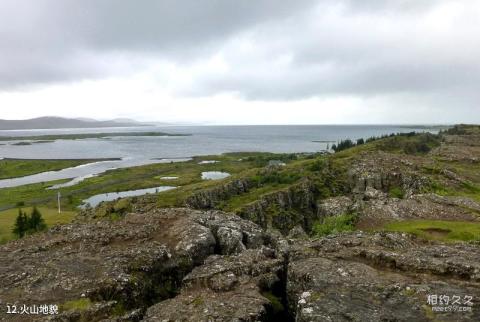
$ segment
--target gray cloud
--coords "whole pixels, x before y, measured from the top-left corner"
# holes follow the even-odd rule
[[[360,1],[356,0],[347,0],[343,3],[347,3],[349,8],[351,8],[354,10],[374,11],[378,10],[391,11],[403,11],[422,10],[427,9],[436,2],[438,3],[438,0],[364,0]]]
[[[145,53],[168,59],[188,61],[196,59],[202,54],[210,52],[215,46],[214,42],[221,42],[236,32],[270,21],[280,19],[312,5],[314,0],[288,0],[284,1],[262,0],[253,2],[245,1],[203,0],[198,1],[152,0],[135,1],[119,0],[38,0],[34,1],[20,0],[5,0],[0,3],[0,60],[1,87],[82,78],[107,76],[111,72],[106,55]]]
[[[181,93],[192,95],[210,95],[220,92],[231,92],[250,100],[295,100],[323,96],[346,96],[367,97],[405,94],[414,96],[421,102],[430,104],[434,108],[454,102],[457,108],[478,108],[479,100],[477,85],[480,81],[480,63],[477,58],[480,54],[480,26],[474,22],[474,18],[479,12],[479,6],[469,12],[469,3],[449,25],[448,18],[441,15],[456,9],[447,7],[438,10],[450,1],[421,1],[417,2],[399,1],[403,6],[394,5],[394,2],[362,1],[363,7],[354,11],[360,4],[349,6],[331,6],[327,4],[311,12],[298,13],[295,18],[281,25],[270,25],[257,30],[255,39],[260,48],[250,57],[238,57],[233,48],[225,48],[225,61],[231,62],[229,72],[200,76],[193,82],[196,86]]]
[[[204,0],[190,1],[158,0],[129,1],[123,0],[2,0],[0,7],[0,90],[8,90],[59,82],[124,75],[147,69],[150,61],[172,62],[187,68],[203,63],[216,54],[221,58],[228,69],[197,72],[193,69],[190,84],[173,85],[176,95],[202,97],[228,92],[248,100],[296,100],[324,96],[349,96],[360,97],[391,96],[393,100],[403,95],[409,96],[409,103],[417,101],[435,108],[440,105],[460,105],[469,111],[480,103],[476,84],[480,83],[480,28],[476,20],[480,9],[474,0],[457,1],[441,0],[268,0],[248,1]],[[460,13],[449,24],[448,15],[456,10]],[[439,10],[450,3],[453,7]]]

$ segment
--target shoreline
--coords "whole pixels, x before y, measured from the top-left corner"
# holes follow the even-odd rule
[[[64,158],[58,159],[59,158],[53,159],[31,158],[0,158],[0,161],[80,161],[91,162],[112,161],[119,161],[123,159],[118,157],[116,158],[85,158],[87,159],[81,158],[72,158],[62,159]]]
[[[72,134],[57,134],[59,135],[51,134],[40,135],[26,136],[0,136],[0,141],[20,141],[24,140],[29,141],[38,141],[45,140],[43,141],[69,140],[92,139],[99,139],[113,137],[159,137],[165,136],[166,137],[175,137],[192,136],[192,134],[177,134],[162,132],[112,132],[110,133],[106,132],[101,133],[94,133]]]

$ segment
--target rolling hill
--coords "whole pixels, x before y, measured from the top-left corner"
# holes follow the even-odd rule
[[[147,124],[136,122],[132,120],[121,120],[99,121],[91,119],[74,119],[58,117],[49,117],[51,116],[22,120],[0,120],[0,130],[14,130],[37,129],[49,129],[72,128],[94,128],[117,127],[140,126],[146,126]]]

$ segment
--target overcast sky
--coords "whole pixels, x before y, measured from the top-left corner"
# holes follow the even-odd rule
[[[248,1],[230,0],[81,0],[0,0],[0,119],[20,119],[49,115],[105,119],[125,116],[144,121],[183,122],[218,124],[242,124],[437,123],[480,122],[480,0],[263,0]]]

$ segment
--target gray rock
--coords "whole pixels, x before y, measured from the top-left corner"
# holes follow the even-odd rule
[[[334,197],[323,200],[318,204],[318,217],[320,218],[330,216],[336,216],[344,214],[350,212],[353,205],[353,201],[349,197],[345,196],[341,196],[337,197]]]
[[[428,295],[441,295],[479,298],[480,294],[480,251],[477,247],[464,244],[451,245],[433,244],[425,244],[406,234],[388,233],[367,234],[363,233],[350,233],[292,246],[291,259],[288,269],[287,290],[290,310],[295,313],[297,321],[429,321],[433,319],[441,321],[477,321],[480,317],[480,313],[474,306],[471,312],[446,312],[441,313],[433,312],[431,307],[427,302]]]
[[[285,259],[275,257],[275,253],[264,248],[256,250],[247,250],[238,255],[230,256],[213,255],[206,260],[204,265],[197,267],[184,278],[184,286],[179,295],[174,298],[159,303],[149,308],[144,321],[262,321],[267,320],[271,305],[270,301],[261,294],[261,289],[268,289],[279,283],[285,266]]]
[[[217,231],[216,236],[217,234],[218,246],[222,254],[226,254],[228,255],[233,254],[237,254],[245,250],[246,248],[242,242],[243,236],[241,232],[227,227],[220,227]]]
[[[308,238],[308,236],[300,225],[298,225],[291,229],[287,237],[289,239],[303,239]]]
[[[200,322],[223,321],[243,321],[247,322],[262,321],[266,320],[267,316],[267,308],[269,301],[259,293],[256,285],[249,285],[237,290],[224,292],[217,292],[210,290],[193,291],[162,302],[148,309],[143,321],[153,322],[156,321],[183,321]]]
[[[364,198],[365,200],[378,199],[385,199],[387,196],[387,194],[381,191],[376,189],[369,186],[369,187],[366,188],[364,194]]]
[[[382,199],[372,199],[362,202],[362,207],[358,209],[359,217],[359,225],[362,227],[374,226],[381,222],[396,220],[419,219],[444,220],[455,220],[476,221],[478,211],[480,210],[480,205],[476,202],[468,198],[462,197],[445,197],[433,194],[419,194],[403,199],[392,198]]]

